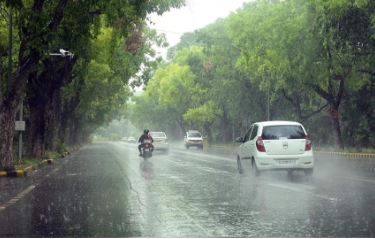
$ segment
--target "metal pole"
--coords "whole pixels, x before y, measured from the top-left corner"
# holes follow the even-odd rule
[[[267,100],[267,119],[269,122],[270,118],[270,84],[268,85]]]
[[[8,49],[8,75],[7,90],[7,94],[11,93],[10,92],[10,88],[12,79],[12,42],[13,36],[12,38],[13,33],[12,29],[13,21],[12,11],[12,7],[10,7],[9,10],[9,29],[8,40],[9,44]]]
[[[23,148],[22,150],[23,142],[23,135],[22,131],[19,131],[19,160],[23,159],[22,158],[22,152]],[[20,117],[19,121],[23,121],[23,99],[21,102],[19,115]]]

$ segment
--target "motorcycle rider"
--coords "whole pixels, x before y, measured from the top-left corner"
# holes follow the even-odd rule
[[[153,144],[153,139],[151,135],[150,136],[149,131],[148,129],[144,129],[144,131],[142,135],[140,136],[138,142],[141,144],[138,147],[138,148],[140,155],[138,156],[142,156],[142,149],[144,146],[144,140],[148,139],[149,141],[150,139]],[[154,147],[151,143],[151,152],[153,152]]]

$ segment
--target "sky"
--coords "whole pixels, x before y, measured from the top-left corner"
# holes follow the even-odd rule
[[[227,16],[232,12],[241,7],[243,3],[253,1],[251,0],[186,0],[186,3],[184,7],[177,9],[172,9],[160,16],[156,14],[150,15],[151,22],[150,27],[155,29],[160,33],[166,34],[167,41],[169,42],[170,46],[176,45],[179,41],[184,32],[192,32],[214,22],[219,18],[223,18]],[[157,49],[165,58],[166,50]]]

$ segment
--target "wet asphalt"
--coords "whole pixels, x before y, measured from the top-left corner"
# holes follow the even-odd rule
[[[52,165],[47,165],[26,178],[0,178],[0,237],[375,237],[375,174],[358,170],[340,160],[331,160],[327,158],[316,158],[315,172],[312,178],[307,177],[301,172],[294,172],[291,177],[285,172],[266,172],[255,178],[245,164],[245,173],[241,176],[237,171],[237,165],[233,152],[222,153],[195,149],[186,150],[181,147],[171,149],[169,153],[155,152],[152,158],[145,160],[138,156],[136,145],[120,142],[111,142],[85,146],[81,150],[66,158],[58,160]]]

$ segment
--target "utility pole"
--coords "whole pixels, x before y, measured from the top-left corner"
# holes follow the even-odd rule
[[[23,159],[22,158],[22,156],[23,148],[22,150],[23,142],[23,134],[21,129],[19,132],[19,160]],[[21,102],[19,116],[19,121],[22,122],[23,122],[23,99]]]
[[[270,84],[268,84],[267,99],[267,121],[270,121]]]

